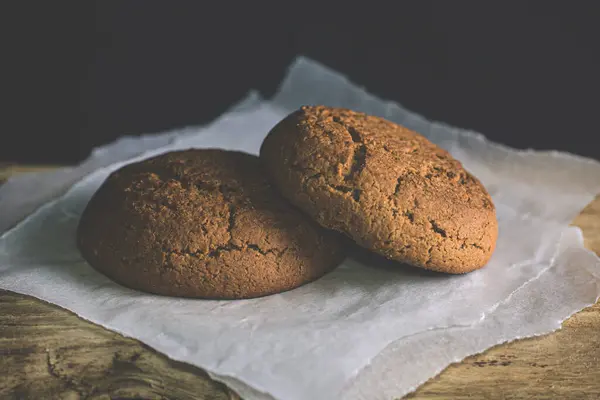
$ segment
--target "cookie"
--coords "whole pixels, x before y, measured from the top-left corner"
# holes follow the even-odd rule
[[[494,204],[482,184],[445,151],[415,132],[384,119],[345,109],[316,106],[306,106],[289,115],[271,130],[262,145],[259,156],[284,196],[308,214],[322,226],[342,232],[361,246],[397,261],[432,270],[450,273],[464,273],[480,268],[486,264],[494,251],[498,229]]]
[[[257,297],[290,290],[320,277],[335,267],[343,258],[342,235],[325,230],[283,199],[267,180],[257,157],[239,152],[215,150],[188,150],[168,153],[126,166],[112,173],[93,196],[82,215],[77,232],[77,243],[81,253],[90,265],[118,283],[131,288],[162,295],[219,299],[237,299]]]

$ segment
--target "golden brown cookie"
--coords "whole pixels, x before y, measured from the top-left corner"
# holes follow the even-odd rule
[[[316,106],[306,106],[288,116],[271,130],[261,148],[260,157],[283,195],[325,227],[343,232],[361,246],[393,259],[427,269],[451,273],[465,273],[482,267],[487,263],[495,247],[498,227],[493,202],[482,184],[445,151],[413,131],[384,119],[345,109]]]
[[[91,199],[81,218],[77,235],[78,246],[85,259],[95,268],[117,282],[134,289],[165,295],[221,299],[236,299],[257,297],[289,290],[316,279],[333,269],[343,258],[341,236],[323,229],[287,202],[270,186],[261,168],[258,157],[238,152],[215,150],[189,150],[168,153],[126,166],[112,173]]]

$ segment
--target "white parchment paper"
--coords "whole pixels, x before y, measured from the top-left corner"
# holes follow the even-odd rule
[[[54,198],[0,238],[0,288],[28,294],[62,306],[95,323],[140,340],[172,358],[199,366],[249,399],[390,399],[402,396],[455,361],[504,341],[551,332],[568,316],[596,300],[600,294],[600,261],[596,255],[584,249],[580,230],[567,225],[600,191],[600,162],[557,152],[518,151],[491,143],[479,134],[429,122],[395,104],[377,99],[333,71],[301,57],[291,67],[277,95],[267,102],[254,93],[210,125],[139,138],[127,138],[98,150],[79,167],[14,179],[0,188],[0,229],[7,229],[43,202]],[[159,297],[123,288],[89,267],[76,250],[74,236],[79,217],[90,197],[110,172],[131,161],[175,149],[194,147],[212,147],[241,150],[256,154],[267,131],[287,113],[303,104],[342,106],[378,115],[413,128],[448,150],[486,185],[497,207],[500,231],[496,252],[486,268],[463,276],[447,276],[387,266],[374,261],[366,265],[350,258],[323,279],[289,292],[260,299],[237,301],[208,301]]]

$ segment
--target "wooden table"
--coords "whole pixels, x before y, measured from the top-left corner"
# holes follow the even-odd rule
[[[237,395],[221,384],[213,381],[201,369],[182,363],[173,361],[142,344],[80,319],[68,311],[33,298],[0,290],[0,399],[238,399]],[[450,366],[406,398],[423,399],[600,399],[600,304],[596,304],[575,315],[564,323],[560,331],[541,337],[523,340],[499,346]],[[600,198],[596,198],[573,222],[583,229],[587,247],[600,254]],[[3,174],[33,170],[13,167],[9,170],[0,170],[0,180]]]

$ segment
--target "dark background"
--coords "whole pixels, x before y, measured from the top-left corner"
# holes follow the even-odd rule
[[[396,101],[428,118],[479,131],[496,141],[520,148],[559,149],[600,159],[600,147],[594,145],[598,138],[600,7],[596,1],[398,1],[386,9],[369,2],[345,3],[344,7],[328,7],[318,3],[278,2],[279,7],[259,7],[257,2],[138,1],[56,2],[15,2],[2,6],[2,93],[5,98],[1,122],[0,161],[28,163],[76,163],[86,157],[94,146],[114,140],[118,135],[147,133],[211,121],[252,88],[258,88],[266,96],[272,95],[295,54],[304,54],[350,76],[352,80],[382,97]]]

